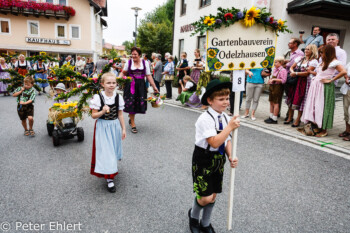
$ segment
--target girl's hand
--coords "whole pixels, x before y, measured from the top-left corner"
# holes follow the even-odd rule
[[[122,130],[122,139],[123,141],[126,137],[126,131],[124,130]]]
[[[231,168],[236,168],[238,164],[238,158],[233,158],[233,160],[230,156],[228,159],[230,163]]]
[[[291,77],[295,77],[296,75],[296,73],[295,72],[291,72],[290,76],[291,74]]]
[[[325,84],[333,82],[331,81],[333,80],[326,79],[322,79],[321,82]]]
[[[239,115],[237,115],[233,117],[232,118],[229,122],[228,124],[231,128],[231,131],[239,127],[240,127],[240,122]]]
[[[159,91],[156,86],[153,87],[154,93],[157,93],[158,95]]]
[[[105,105],[102,110],[106,113],[108,114],[110,112],[110,108],[106,105]]]

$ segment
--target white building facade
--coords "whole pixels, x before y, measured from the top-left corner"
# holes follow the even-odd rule
[[[335,32],[340,34],[340,45],[345,51],[350,52],[350,26],[349,19],[340,19],[312,16],[304,14],[288,13],[287,9],[289,3],[296,2],[309,2],[311,1],[294,0],[175,0],[175,14],[173,48],[173,55],[179,58],[180,52],[185,51],[188,55],[188,60],[192,61],[194,58],[194,49],[200,49],[202,53],[205,50],[206,36],[201,36],[198,34],[191,36],[194,30],[193,26],[190,25],[202,16],[213,15],[217,15],[217,7],[230,8],[234,7],[243,10],[244,8],[248,9],[259,4],[263,5],[265,4],[275,19],[287,20],[288,27],[293,33],[291,34],[287,33],[279,35],[276,50],[276,56],[281,56],[288,51],[288,43],[290,39],[294,37],[299,38],[299,31],[305,30],[304,39],[312,33],[313,26],[320,26],[325,33]],[[319,7],[320,15],[323,7]],[[305,47],[302,44],[300,48]]]

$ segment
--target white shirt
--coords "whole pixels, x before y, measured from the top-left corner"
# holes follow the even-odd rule
[[[145,61],[146,71],[146,75],[151,75],[150,67],[149,62]],[[132,59],[131,62],[131,70],[136,70],[137,68],[134,65],[134,63]],[[127,61],[124,66],[123,70],[126,71],[128,71],[128,68],[129,62]],[[138,69],[142,69],[141,70],[144,68],[143,65],[142,59],[141,61],[141,65]]]
[[[31,69],[30,62],[26,61],[26,60],[23,62],[22,63],[19,59],[15,64],[15,67],[18,68],[19,66],[23,66],[26,65],[27,66],[27,70]]]
[[[344,82],[344,83],[341,88],[340,91],[343,95],[347,95],[347,93],[350,89],[350,86]],[[348,63],[345,68],[347,72],[347,74],[350,78],[350,63]]]
[[[185,89],[189,89],[195,85],[191,82],[189,81],[188,80],[185,86]]]
[[[219,130],[219,126],[218,117],[220,115],[222,119],[223,130],[227,125],[227,122],[231,121],[230,120],[230,117],[225,113],[220,114],[214,110],[210,107],[209,106],[208,110],[210,114],[214,117],[214,119],[206,112],[202,113],[200,117],[198,119],[195,125],[196,129],[195,141],[195,145],[204,149],[206,149],[208,145],[207,139],[209,138],[217,135],[217,130]],[[227,143],[231,138],[231,136],[227,136],[229,137],[225,140],[225,148],[227,144]],[[210,151],[218,151],[219,148],[216,148],[210,147]],[[226,117],[227,121],[226,123],[225,117]],[[215,118],[215,123],[214,121]]]
[[[44,66],[46,72],[48,68],[48,66],[43,63],[40,68],[43,68]],[[35,64],[34,66],[34,70],[38,70],[39,64]]]
[[[85,65],[85,62],[82,60],[77,61],[79,60],[77,60],[75,65],[78,71],[79,70],[83,70]]]
[[[90,105],[89,106],[91,109],[100,110],[101,106],[101,103],[100,96],[97,94],[96,93],[90,101]],[[113,105],[115,102],[115,98],[117,93],[114,93],[113,96],[110,97],[106,96],[104,91],[101,91],[101,93],[104,99],[105,104],[108,105]],[[125,104],[122,96],[120,94],[119,97],[119,106],[118,110],[123,110]]]

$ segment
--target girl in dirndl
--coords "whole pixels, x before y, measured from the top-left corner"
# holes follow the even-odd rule
[[[114,182],[114,178],[118,173],[118,163],[122,158],[122,140],[124,140],[126,136],[125,125],[123,116],[124,102],[123,98],[119,94],[115,93],[116,84],[116,76],[112,73],[105,73],[101,78],[101,84],[105,90],[97,94],[95,94],[90,102],[90,107],[92,110],[92,118],[97,119],[95,125],[93,143],[91,169],[90,174],[94,175],[101,178],[105,178],[107,182],[107,187],[108,191],[113,193],[117,191]]]
[[[192,66],[191,67],[192,71],[191,74],[191,78],[194,83],[198,84],[200,79],[202,70],[206,69],[205,68],[205,65],[204,60],[203,62],[200,55],[200,51],[199,49],[195,49],[194,53],[195,57],[195,59]],[[194,92],[190,97],[186,104],[187,105],[194,108],[197,108],[203,106],[201,105],[200,96],[200,88],[199,91]]]
[[[274,63],[275,68],[273,72],[273,77],[268,81],[269,87],[270,116],[264,122],[268,124],[278,124],[277,119],[279,111],[279,104],[282,99],[283,95],[283,84],[286,82],[287,78],[287,70],[283,68],[284,61],[284,57],[276,57]]]
[[[47,69],[48,69],[46,65],[45,64],[44,65],[42,60],[39,60],[37,64],[35,64],[34,69],[36,72],[35,76],[35,80],[39,81],[46,80],[47,80]],[[48,82],[44,83],[40,82],[36,83],[42,88],[44,94],[45,92],[46,94],[45,87],[49,86]],[[40,90],[38,94],[41,95]]]

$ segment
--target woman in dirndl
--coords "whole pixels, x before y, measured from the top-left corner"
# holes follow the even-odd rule
[[[135,114],[145,114],[147,110],[147,103],[146,101],[147,97],[147,93],[145,81],[145,76],[151,85],[155,93],[159,93],[157,88],[151,75],[150,66],[148,62],[141,58],[142,53],[140,48],[134,47],[131,50],[131,59],[126,63],[123,70],[119,76],[121,78],[125,76],[129,76],[132,78],[132,82],[125,85],[123,97],[125,102],[124,112],[129,113],[129,125],[132,127],[131,132],[136,134],[138,132],[136,127],[135,120]]]
[[[10,95],[8,91],[7,92],[8,84],[8,83],[1,82],[1,80],[6,79],[10,79],[10,77],[9,73],[4,70],[7,70],[9,68],[7,64],[6,63],[4,58],[0,58],[0,93],[3,93],[5,97]]]
[[[47,69],[48,69],[46,65],[45,64],[44,65],[42,60],[39,60],[37,64],[35,64],[34,69],[36,72],[35,76],[35,80],[40,81],[36,84],[41,87],[43,91],[43,93],[46,93],[45,88],[45,87],[49,86],[48,82],[47,81]],[[38,94],[41,95],[40,90]],[[41,82],[44,81],[45,81],[46,79],[46,82]]]
[[[295,59],[295,63],[290,67],[290,73],[291,77],[298,77],[298,79],[293,97],[291,100],[291,107],[293,111],[298,109],[298,115],[296,119],[292,125],[292,127],[297,127],[300,125],[300,121],[304,108],[311,80],[313,76],[309,71],[314,71],[318,64],[317,57],[318,59],[318,51],[316,45],[310,43],[305,49],[305,57],[299,57]],[[301,72],[294,72],[294,70],[297,66],[300,67]],[[293,120],[291,116],[295,114],[290,113],[287,121]]]
[[[346,71],[342,65],[341,62],[336,59],[336,55],[335,48],[331,45],[326,45],[323,50],[322,59],[322,63],[317,66],[315,72],[310,72],[314,75],[316,75],[312,80],[310,86],[303,113],[301,120],[305,123],[311,123],[312,129],[314,133],[318,133],[314,136],[319,137],[324,137],[328,135],[327,130],[333,127],[334,112],[335,104],[335,88],[334,81],[342,77],[346,74]],[[336,75],[335,75],[337,71],[340,72]]]
[[[16,63],[16,71],[21,75],[25,76],[31,68],[30,64],[29,62],[25,60],[25,56],[22,54],[19,55],[19,59]]]

